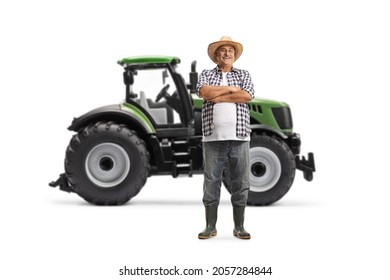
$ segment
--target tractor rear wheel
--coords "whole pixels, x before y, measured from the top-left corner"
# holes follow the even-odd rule
[[[249,189],[247,204],[258,206],[271,204],[282,198],[289,190],[294,180],[295,174],[295,160],[291,151],[285,142],[275,137],[263,134],[261,135],[252,135],[250,145],[250,152],[249,156],[250,166],[250,191]],[[231,183],[229,170],[225,167],[223,174],[223,182],[228,191],[231,192]]]
[[[123,204],[139,193],[139,192],[144,185],[149,174],[149,154],[143,141],[139,138],[135,132],[122,125],[110,122],[100,122],[88,126],[73,136],[67,149],[65,161],[65,169],[69,182],[76,193],[90,203],[97,205],[118,205]]]

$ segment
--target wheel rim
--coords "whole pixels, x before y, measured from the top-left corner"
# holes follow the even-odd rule
[[[262,147],[255,147],[250,149],[250,190],[256,192],[263,192],[268,190],[275,186],[279,179],[282,171],[281,164],[279,159],[275,153],[269,149]]]
[[[111,143],[103,143],[94,147],[88,154],[86,158],[85,167],[88,178],[97,186],[106,188],[113,187],[121,183],[127,176],[129,172],[130,168],[130,159],[126,151],[122,147],[117,144]]]

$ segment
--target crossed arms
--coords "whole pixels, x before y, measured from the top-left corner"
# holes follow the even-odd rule
[[[231,86],[219,86],[207,85],[203,85],[199,91],[199,95],[205,100],[211,102],[217,103],[222,102],[241,103],[245,103],[251,101],[252,97],[247,91],[243,90],[239,87]]]

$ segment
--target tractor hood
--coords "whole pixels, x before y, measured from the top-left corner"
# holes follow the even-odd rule
[[[256,97],[248,104],[259,105],[270,107],[289,107],[289,105],[285,102],[283,102],[275,100],[263,98],[258,98]]]
[[[285,102],[278,101],[269,99],[255,97],[250,103],[249,101],[249,105],[256,106],[263,106],[268,108],[272,108],[289,107],[289,105]],[[191,95],[195,109],[202,109],[203,99],[200,98],[195,94],[191,94]]]

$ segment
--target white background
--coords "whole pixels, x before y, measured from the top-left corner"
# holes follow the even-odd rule
[[[390,11],[385,1],[171,1],[1,1],[0,16],[1,172],[1,258],[0,279],[156,279],[118,275],[122,267],[167,268],[201,268],[210,270],[207,277],[164,277],[168,279],[210,279],[222,277],[210,276],[213,266],[271,266],[274,274],[265,277],[243,276],[239,279],[389,279],[389,201],[388,162],[389,154],[388,103],[390,68]],[[202,202],[202,175],[191,178],[151,177],[139,195],[122,207],[97,207],[88,204],[75,194],[69,194],[47,187],[62,172],[65,150],[72,134],[66,129],[73,118],[102,105],[119,103],[124,97],[122,70],[116,61],[126,56],[158,54],[179,56],[182,61],[180,71],[187,80],[191,61],[198,60],[198,70],[214,67],[207,55],[207,45],[224,35],[230,36],[244,45],[244,53],[235,66],[249,70],[253,76],[257,96],[286,101],[291,105],[296,131],[302,135],[302,153],[315,152],[317,170],[311,183],[306,182],[299,171],[291,191],[279,202],[269,207],[247,207],[245,227],[253,236],[248,242],[232,237],[233,222],[228,193],[223,191],[218,223],[218,237],[205,241],[198,240],[197,235],[205,226]]]

